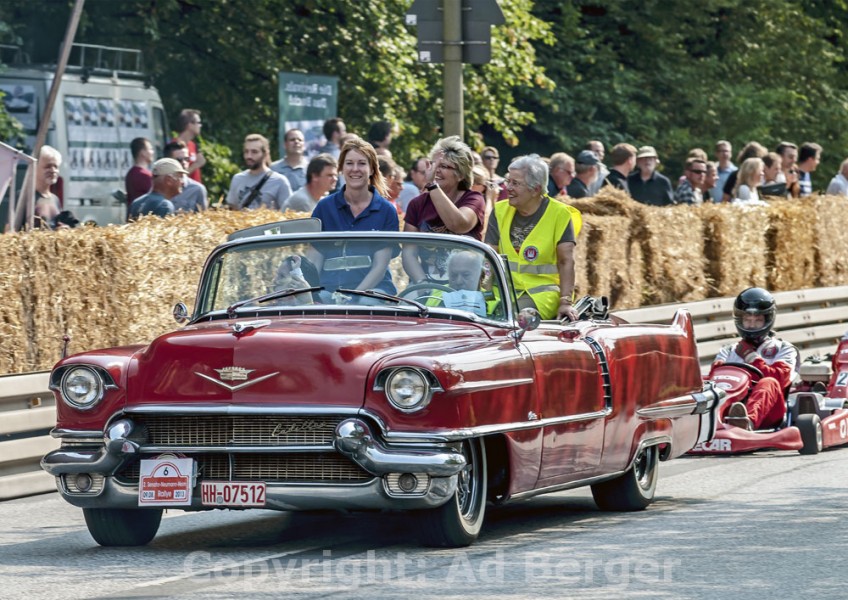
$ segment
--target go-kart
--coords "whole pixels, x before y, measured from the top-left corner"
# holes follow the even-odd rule
[[[825,448],[848,443],[848,340],[842,340],[832,364],[823,358],[809,358],[799,368],[800,383],[790,386],[786,394],[787,410],[783,422],[775,428],[751,431],[723,423],[718,424],[714,439],[695,446],[688,454],[737,454],[766,449],[797,450],[802,454],[816,454]],[[730,362],[714,368],[707,380],[726,392],[725,403],[744,402],[752,388],[764,375],[754,365]]]

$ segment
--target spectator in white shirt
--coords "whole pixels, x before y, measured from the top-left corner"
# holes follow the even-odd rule
[[[841,163],[840,172],[835,175],[829,184],[826,191],[826,195],[839,195],[848,196],[848,159],[846,159]]]

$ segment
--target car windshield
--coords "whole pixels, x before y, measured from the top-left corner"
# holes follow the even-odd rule
[[[398,309],[423,315],[438,313],[499,321],[507,320],[509,292],[505,290],[502,271],[496,268],[497,256],[484,246],[459,236],[392,234],[373,235],[337,233],[261,237],[243,240],[218,251],[207,266],[202,283],[198,316],[223,311],[233,317],[243,314],[284,309],[326,311],[330,308]]]

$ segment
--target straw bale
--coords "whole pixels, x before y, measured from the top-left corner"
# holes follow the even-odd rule
[[[624,216],[632,219],[639,218],[646,206],[635,201],[622,190],[605,185],[594,197],[581,199],[565,198],[565,202],[579,210],[583,215],[610,216]]]
[[[813,239],[816,277],[814,285],[822,287],[844,285],[848,284],[848,230],[840,217],[842,208],[846,207],[846,198],[842,196],[821,196],[810,199],[811,213],[815,220],[814,226],[815,234]]]
[[[646,302],[653,303],[686,302],[705,298],[707,294],[706,261],[704,254],[704,240],[702,223],[699,214],[689,206],[659,207],[646,206],[643,219],[634,225],[633,233],[642,245]]]
[[[767,267],[767,285],[771,291],[780,291],[802,289],[813,285],[816,279],[815,266],[815,219],[811,215],[815,205],[813,198],[797,201],[786,201],[780,200],[772,202],[768,205],[769,226],[767,237],[769,256]]]
[[[574,292],[577,299],[583,296],[591,293],[591,286],[589,280],[589,237],[589,233],[596,225],[595,223],[600,217],[587,216],[584,220],[582,229],[577,238],[577,242],[574,249],[575,281]]]
[[[698,209],[703,221],[705,245],[704,249],[707,262],[707,279],[710,285],[709,295],[714,296],[734,296],[747,287],[766,285],[766,264],[768,253],[766,242],[766,235],[768,228],[768,220],[766,207],[745,207],[723,204],[706,203]]]
[[[61,243],[66,236],[48,231],[35,231],[21,237],[22,249],[22,257],[26,265],[26,272],[24,288],[24,302],[28,323],[28,330],[33,347],[31,355],[32,361],[27,370],[32,370],[39,366],[47,367],[60,358],[65,330],[65,305],[68,300],[63,293],[65,284],[60,273],[67,261]]]
[[[632,306],[640,300],[642,285],[642,262],[633,263],[633,246],[630,242],[631,220],[625,216],[598,216],[588,215],[584,224],[584,231],[578,241],[578,246],[584,246],[588,291],[593,296],[608,296],[612,307],[621,308],[625,305]]]
[[[26,267],[22,254],[21,235],[2,235],[0,239],[0,255],[4,256],[0,273],[0,373],[24,372],[30,370],[35,362],[34,350],[29,333],[29,315],[24,302],[25,287],[29,284]]]

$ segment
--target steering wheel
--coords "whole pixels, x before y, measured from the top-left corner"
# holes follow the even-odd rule
[[[445,292],[454,292],[454,289],[446,285],[429,281],[422,281],[408,286],[404,291],[400,293],[400,297],[407,298],[409,293],[421,290],[439,290]],[[426,295],[416,296],[413,298],[417,301],[429,299],[434,299],[441,300],[441,298],[436,296],[425,294]]]
[[[727,362],[722,366],[732,366],[747,371],[758,379],[762,379],[764,375],[760,369],[750,364],[742,362]]]

